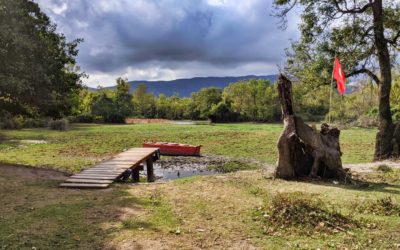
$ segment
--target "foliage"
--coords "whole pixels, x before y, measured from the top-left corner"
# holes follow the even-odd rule
[[[98,94],[93,96],[91,106],[91,114],[94,116],[101,116],[104,122],[117,123],[124,123],[126,118],[132,114],[134,110],[132,100],[132,96],[129,92],[129,86],[128,81],[118,77],[117,82],[117,87],[115,91],[104,90],[100,90]]]
[[[192,94],[190,106],[191,112],[191,117],[195,119],[207,119],[210,114],[209,113],[213,105],[215,105],[222,101],[222,89],[213,87],[208,87],[210,88],[204,88],[199,91]]]
[[[155,103],[156,117],[159,118],[171,119],[172,120],[189,119],[189,107],[191,100],[192,99],[186,98],[180,98],[176,95],[174,95],[170,97],[165,96],[164,94],[160,94],[158,98],[156,98]]]
[[[300,28],[301,34],[300,40],[292,44],[292,49],[287,51],[288,58],[286,68],[287,72],[303,82],[312,85],[330,84],[331,75],[330,73],[333,67],[333,59],[336,53],[340,58],[342,66],[347,76],[362,74],[370,76],[373,81],[380,81],[375,71],[379,55],[375,47],[379,41],[375,38],[378,32],[374,27],[373,10],[380,8],[377,4],[380,0],[367,2],[363,1],[354,2],[346,0],[342,1],[333,0],[316,2],[311,0],[299,1],[286,0],[282,1],[275,0],[276,14],[284,23],[287,14],[297,4],[302,11]],[[392,1],[384,1],[382,8],[384,15],[383,26],[386,38],[385,42],[391,48],[390,52],[393,57],[396,52],[395,48],[399,46],[398,35],[400,24],[398,17],[400,10],[399,4]]]
[[[124,121],[124,117],[118,113],[117,107],[116,107],[115,103],[114,98],[110,96],[110,94],[105,91],[101,91],[100,95],[94,97],[93,100],[91,109],[94,116],[101,116],[104,122],[117,123],[123,123]]]
[[[156,113],[155,108],[155,99],[153,95],[152,94],[147,92],[147,86],[143,84],[139,84],[137,88],[134,90],[133,95],[133,102],[135,107],[134,114],[139,117],[154,118]]]
[[[25,117],[20,115],[16,116],[12,116],[11,114],[5,112],[0,115],[0,129],[11,129],[32,128],[42,128],[47,126],[48,124],[48,118],[33,118]]]
[[[328,85],[331,77],[330,73],[333,65],[335,54],[340,57],[346,77],[362,75],[367,76],[378,85],[378,122],[379,130],[376,138],[375,159],[383,159],[399,155],[398,148],[394,142],[400,140],[394,132],[394,126],[391,113],[390,95],[392,82],[392,68],[397,57],[400,44],[400,5],[398,1],[388,1],[378,0],[362,1],[340,0],[314,1],[310,0],[274,0],[277,11],[277,16],[281,17],[284,23],[289,10],[301,8],[301,22],[300,26],[301,36],[300,40],[292,44],[292,49],[287,51],[287,61],[285,71],[300,81],[313,86]]]
[[[280,115],[280,107],[278,103],[278,93],[275,85],[272,85],[268,80],[252,80],[248,81],[243,81],[232,84],[225,88],[223,94],[224,100],[231,104],[233,111],[240,114],[244,120],[259,121],[275,121],[279,119]]]
[[[217,104],[212,105],[211,109],[208,114],[209,119],[213,122],[221,122],[219,123],[228,122],[235,122],[240,120],[240,114],[236,112],[234,112],[230,102],[229,102],[222,101]]]
[[[67,119],[59,119],[57,120],[50,120],[48,125],[50,129],[54,130],[65,131],[68,129],[69,123]]]
[[[56,32],[56,25],[52,24],[48,16],[41,11],[37,3],[27,0],[0,0],[0,106],[12,115],[39,116],[50,116],[54,118],[58,118],[71,113],[80,87],[80,79],[83,75],[78,72],[75,59],[78,53],[77,46],[81,40],[67,42],[65,36]]]
[[[132,101],[132,96],[129,92],[130,88],[130,86],[127,80],[127,79],[118,78],[116,81],[117,81],[117,86],[115,96],[115,104],[117,112],[117,113],[125,119],[127,117],[133,114],[134,107]]]

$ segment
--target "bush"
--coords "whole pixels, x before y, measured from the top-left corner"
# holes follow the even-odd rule
[[[24,120],[23,127],[26,128],[41,128],[46,127],[49,121],[49,119],[47,118],[25,118]]]
[[[106,116],[103,116],[104,122],[109,123],[125,123],[125,117],[123,115],[119,114],[110,114]]]
[[[57,120],[50,120],[48,125],[50,129],[54,130],[65,131],[69,128],[68,127],[69,123],[67,119],[61,119]]]
[[[7,117],[2,118],[0,122],[0,128],[3,129],[20,129],[23,127],[24,123],[24,118],[21,116],[11,117],[7,116]]]
[[[14,129],[29,128],[33,128],[46,127],[49,121],[45,118],[27,118],[22,116],[18,116],[12,117],[10,116],[0,117],[0,128],[3,129]]]
[[[68,121],[71,123],[92,123],[94,122],[94,118],[93,115],[89,114],[80,114],[80,115],[68,117]]]

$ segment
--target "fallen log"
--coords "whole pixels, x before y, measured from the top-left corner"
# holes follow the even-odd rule
[[[279,98],[282,110],[284,127],[277,144],[279,154],[277,164],[275,171],[275,178],[292,179],[304,177],[319,178],[326,178],[339,180],[343,182],[351,182],[351,177],[349,172],[342,168],[340,144],[339,143],[340,130],[325,123],[321,125],[321,130],[317,131],[305,123],[300,117],[295,115],[292,100],[292,83],[286,77],[281,74],[278,80],[278,86]]]

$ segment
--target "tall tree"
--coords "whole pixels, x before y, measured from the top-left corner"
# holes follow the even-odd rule
[[[378,85],[379,107],[379,124],[375,147],[375,159],[382,159],[394,156],[399,157],[400,133],[395,133],[395,129],[400,131],[400,124],[393,124],[390,108],[390,97],[392,78],[391,70],[400,46],[400,2],[396,0],[392,1],[372,0],[323,0],[319,1],[309,0],[275,0],[277,15],[282,18],[283,24],[285,24],[287,15],[293,8],[302,10],[300,30],[302,38],[291,46],[293,50],[288,52],[287,71],[302,81],[312,84],[329,84],[330,73],[334,56],[338,54],[342,60],[347,77],[363,74],[367,75]]]
[[[133,93],[133,99],[135,110],[135,115],[144,117],[148,118],[152,118],[156,115],[155,106],[155,99],[153,94],[148,92],[147,87],[145,84],[139,84]]]
[[[77,46],[80,41],[67,42],[64,35],[56,33],[56,25],[51,23],[49,19],[40,9],[37,3],[29,0],[0,0],[0,106],[2,110],[12,114],[35,115],[47,115],[57,118],[71,112],[73,96],[79,94],[81,74],[77,73],[75,57],[78,53]]]
[[[124,79],[120,77],[116,80],[117,84],[115,99],[116,107],[120,115],[125,118],[133,114],[134,110],[133,102],[132,100],[132,96],[129,91],[130,91],[130,86],[127,79]]]

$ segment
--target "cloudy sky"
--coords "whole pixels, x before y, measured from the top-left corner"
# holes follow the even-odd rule
[[[284,49],[290,46],[290,39],[297,39],[299,35],[297,27],[299,18],[294,13],[290,18],[288,27],[284,32],[277,27],[278,20],[272,16],[272,0],[35,0],[58,26],[58,31],[64,33],[69,40],[83,37],[84,41],[79,47],[78,65],[91,77],[83,81],[88,85],[94,87],[99,85],[106,86],[113,85],[117,77],[121,76],[133,80],[168,80],[199,76],[236,76],[252,74],[263,75],[276,73],[284,58]]]

